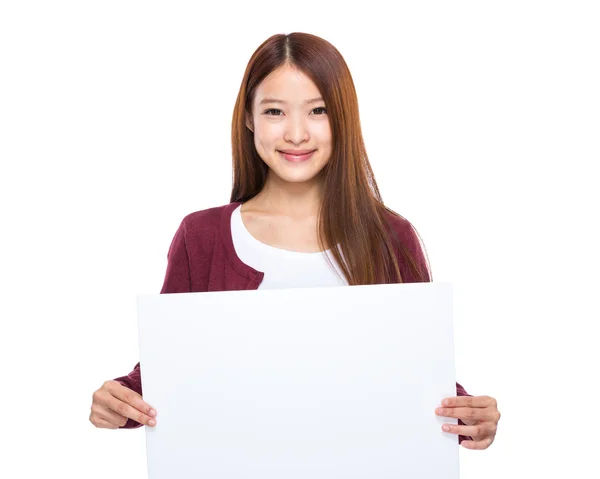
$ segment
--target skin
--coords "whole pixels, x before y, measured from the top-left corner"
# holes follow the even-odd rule
[[[321,204],[323,183],[321,172],[329,160],[332,150],[332,135],[324,101],[306,102],[321,97],[319,90],[309,77],[290,65],[284,65],[270,74],[257,88],[251,111],[247,114],[246,125],[254,134],[254,144],[260,156],[269,168],[265,186],[260,193],[242,205],[242,219],[249,232],[260,241],[271,246],[298,252],[320,252],[316,234],[318,212]],[[461,419],[466,426],[444,424],[441,430],[450,434],[471,436],[473,440],[465,440],[460,444],[467,449],[487,449],[494,440],[500,415],[495,399],[488,396],[470,397],[447,397],[435,412],[438,416]],[[96,427],[115,429],[124,426],[128,417],[150,427],[156,426],[156,411],[135,392],[115,381],[106,381],[93,395],[90,420]],[[317,150],[309,160],[299,163],[288,162],[278,151],[287,149],[298,150],[302,149]],[[267,98],[280,100],[285,103],[260,103]]]
[[[436,409],[435,414],[441,417],[446,417],[460,419],[466,424],[466,426],[446,424],[441,427],[443,431],[453,434],[469,436],[474,440],[465,440],[460,444],[467,449],[487,449],[493,442],[496,436],[497,426],[500,419],[501,415],[497,407],[497,402],[494,398],[487,396],[480,396],[474,397],[464,396],[448,397],[442,401],[442,407]]]
[[[321,203],[323,182],[321,172],[329,160],[332,150],[332,136],[325,101],[319,100],[309,103],[310,100],[321,98],[319,90],[309,77],[295,68],[286,64],[273,72],[263,80],[256,90],[252,106],[252,112],[247,112],[246,125],[254,134],[254,142],[257,152],[269,168],[264,188],[258,195],[243,204],[241,208],[242,218],[247,230],[258,240],[271,246],[298,252],[321,252],[317,239],[317,216]],[[290,162],[281,155],[280,150],[316,150],[309,160],[299,163]],[[269,98],[283,101],[264,103]]]
[[[128,418],[134,419],[142,424],[152,427],[156,425],[156,411],[142,399],[140,395],[116,381],[111,380],[105,382],[98,390],[93,393],[93,400],[89,420],[98,428],[116,429],[125,425]]]

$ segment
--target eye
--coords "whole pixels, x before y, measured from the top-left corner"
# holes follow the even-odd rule
[[[268,109],[263,113],[269,116],[281,116],[280,114],[282,113],[281,110],[277,109]],[[314,109],[311,112],[322,111],[322,113],[317,113],[319,116],[327,113],[327,109],[324,107],[318,107]]]

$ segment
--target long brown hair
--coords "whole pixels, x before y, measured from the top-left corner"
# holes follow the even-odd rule
[[[400,251],[416,281],[430,281],[429,267],[419,267],[406,245],[402,244],[389,222],[391,217],[403,218],[384,205],[365,149],[360,125],[357,96],[350,72],[342,56],[334,46],[320,37],[305,33],[274,34],[260,45],[249,60],[236,101],[232,122],[233,181],[231,202],[245,202],[259,193],[265,184],[268,168],[258,154],[254,145],[253,132],[246,127],[246,113],[252,114],[252,105],[256,89],[263,79],[280,66],[288,63],[303,72],[315,83],[325,103],[332,134],[332,154],[322,172],[325,184],[323,202],[319,211],[317,236],[320,245],[340,245],[330,251],[350,285],[359,285],[403,282],[395,250]]]

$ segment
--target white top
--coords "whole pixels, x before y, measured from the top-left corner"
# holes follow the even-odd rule
[[[243,223],[240,204],[233,212],[231,218],[231,229],[234,248],[237,255],[242,262],[255,269],[264,273],[264,277],[258,289],[296,288],[307,287],[338,286],[348,285],[330,251],[312,253],[300,252],[295,252],[274,247],[261,242],[251,235]],[[326,258],[327,254],[335,268],[330,267]]]

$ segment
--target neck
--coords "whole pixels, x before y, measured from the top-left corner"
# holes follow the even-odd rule
[[[282,180],[270,171],[269,171],[264,187],[252,200],[255,205],[261,208],[281,215],[298,218],[303,218],[317,216],[320,210],[323,196],[322,193],[323,182],[320,178],[316,178],[312,181],[300,183],[291,183]]]

